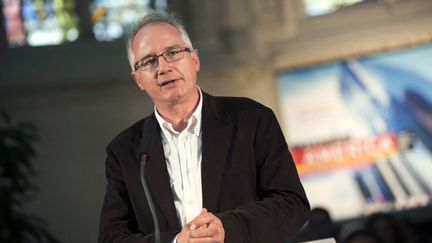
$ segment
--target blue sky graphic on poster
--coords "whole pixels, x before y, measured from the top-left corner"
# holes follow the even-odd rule
[[[377,211],[410,209],[431,204],[432,183],[432,46],[423,46],[348,60],[279,73],[279,95],[285,135],[296,162],[300,174],[312,206],[320,206],[328,208],[335,219],[345,219]]]

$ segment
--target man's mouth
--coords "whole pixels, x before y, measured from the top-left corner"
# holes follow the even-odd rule
[[[167,80],[163,81],[158,85],[161,87],[165,86],[172,83],[176,81],[176,79],[172,79],[174,80]]]

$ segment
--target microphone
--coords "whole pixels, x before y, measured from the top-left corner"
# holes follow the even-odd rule
[[[156,129],[155,122],[150,118],[148,118],[144,121],[143,126],[140,147],[141,147],[140,166],[140,173],[141,181],[147,201],[151,212],[154,224],[155,243],[160,243],[160,232],[158,220],[155,208],[145,177],[145,166],[146,162],[150,160],[150,155],[152,139],[155,133]]]

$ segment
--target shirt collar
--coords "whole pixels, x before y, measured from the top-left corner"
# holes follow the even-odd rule
[[[199,137],[201,130],[201,126],[202,108],[203,98],[201,89],[197,86],[197,87],[199,94],[199,100],[198,104],[190,118],[188,119],[188,123],[186,127],[181,133],[186,131],[193,134],[198,137]],[[159,113],[157,110],[156,106],[154,106],[154,113],[163,133],[167,138],[173,136],[171,135],[176,135],[180,134],[180,133],[174,130],[171,124],[164,119]]]

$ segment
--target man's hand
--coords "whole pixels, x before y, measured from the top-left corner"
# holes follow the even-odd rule
[[[209,212],[204,208],[203,208],[198,216],[195,218],[184,227],[178,236],[177,243],[186,243],[193,242],[195,243],[204,242],[224,243],[225,234],[223,226],[221,220],[213,214]]]

